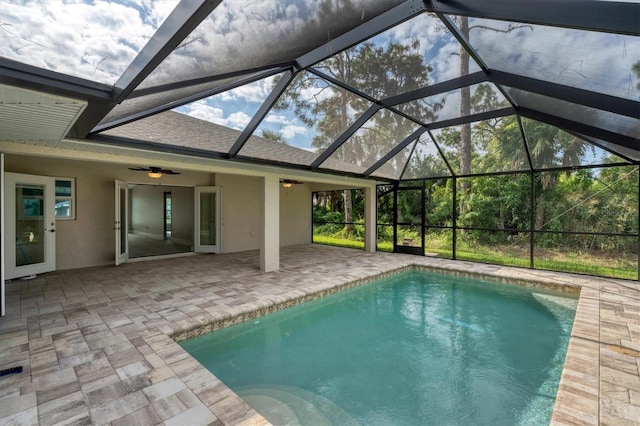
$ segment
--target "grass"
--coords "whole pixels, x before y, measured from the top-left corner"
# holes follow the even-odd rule
[[[579,273],[600,276],[627,279],[636,280],[638,276],[636,268],[629,266],[609,266],[598,264],[580,263],[568,261],[541,259],[536,259],[535,264],[536,268],[541,269]]]
[[[539,256],[534,259],[534,264],[536,269],[578,273],[599,276],[634,280],[638,279],[637,262],[633,261],[600,257],[592,254],[582,254],[578,256],[574,253],[557,252],[546,252],[544,257]],[[457,259],[509,266],[524,267],[529,267],[529,257],[528,253],[519,256],[507,253],[499,247],[474,245],[472,248],[462,244],[457,247]],[[319,235],[314,235],[313,243],[359,249],[364,249],[364,242],[355,240]],[[451,258],[451,247],[449,242],[437,242],[424,249],[429,254],[433,254],[446,258]],[[378,251],[393,251],[393,246],[390,241],[378,241]]]
[[[360,249],[364,249],[364,242],[355,240],[333,237],[318,235],[313,235],[313,243],[329,245],[343,247]]]

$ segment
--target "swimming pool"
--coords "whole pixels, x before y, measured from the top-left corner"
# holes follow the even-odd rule
[[[410,271],[179,343],[273,424],[516,424],[549,423],[577,300],[538,289],[493,283],[421,271]]]

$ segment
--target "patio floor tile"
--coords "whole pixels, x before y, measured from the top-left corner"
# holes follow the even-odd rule
[[[258,251],[216,255],[200,255],[50,273],[29,281],[7,282],[7,316],[0,319],[0,369],[23,366],[23,373],[0,377],[0,424],[155,424],[263,425],[268,422],[183,350],[176,341],[334,292],[384,273],[414,266],[523,284],[527,282],[581,293],[551,424],[640,424],[640,286],[635,282],[405,255],[374,253],[316,245],[283,248],[280,256],[282,269],[268,274],[260,273]]]

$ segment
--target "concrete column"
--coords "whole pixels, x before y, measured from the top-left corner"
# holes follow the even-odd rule
[[[375,252],[377,247],[377,199],[376,186],[371,187],[365,187],[365,252]]]
[[[4,235],[6,231],[5,228],[5,207],[4,200],[5,196],[4,173],[4,153],[0,153],[0,316],[4,316],[6,312],[5,291],[5,254]]]
[[[280,243],[279,236],[280,238],[280,203],[279,199],[280,193],[279,179],[277,175],[266,175],[262,180],[261,218],[262,230],[260,252],[260,268],[262,272],[278,271],[280,267],[279,257]]]

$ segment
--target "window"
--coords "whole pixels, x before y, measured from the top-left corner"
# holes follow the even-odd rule
[[[75,219],[75,204],[74,200],[75,196],[75,178],[56,178],[55,185],[55,215],[57,220],[68,220]]]

